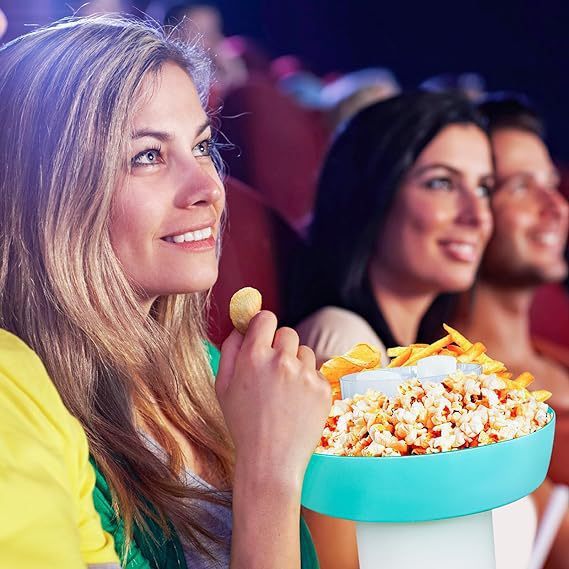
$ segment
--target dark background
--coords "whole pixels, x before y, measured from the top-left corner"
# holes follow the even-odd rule
[[[569,121],[567,107],[569,87],[569,2],[496,0],[441,2],[412,1],[390,2],[383,1],[295,0],[218,0],[224,18],[226,35],[240,34],[254,38],[272,55],[297,54],[308,68],[321,75],[348,71],[367,66],[386,66],[394,71],[404,88],[413,88],[429,76],[445,72],[479,72],[485,77],[489,90],[512,90],[526,92],[545,116],[548,128],[548,139],[555,157],[569,164]],[[75,0],[0,0],[0,4],[12,22],[7,39],[22,31],[22,23],[44,23],[50,12],[57,17],[68,15],[83,2]],[[148,0],[139,0],[134,2],[142,11],[147,7]],[[176,0],[163,0],[164,7],[175,4]]]

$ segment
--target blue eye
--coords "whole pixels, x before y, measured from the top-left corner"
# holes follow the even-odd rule
[[[210,157],[214,146],[213,138],[209,138],[203,141],[202,141],[195,146],[193,150],[193,155],[197,157]]]
[[[529,188],[528,183],[524,180],[517,180],[512,186],[512,191],[516,192],[517,193],[525,192]]]
[[[158,164],[161,157],[160,148],[151,148],[143,151],[139,153],[133,158],[131,162],[133,166],[140,166],[153,165]]]
[[[437,190],[442,190],[449,191],[453,189],[453,183],[451,179],[444,177],[434,178],[427,181],[425,185],[428,189]]]

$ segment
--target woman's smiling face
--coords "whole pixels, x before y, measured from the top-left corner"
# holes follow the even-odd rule
[[[403,286],[429,293],[456,292],[468,289],[473,283],[483,252],[492,230],[492,220],[488,195],[493,183],[492,161],[489,140],[484,132],[472,124],[458,124],[444,127],[423,150],[401,183],[385,224],[379,236],[374,260],[377,270],[390,272]]]
[[[155,81],[147,80],[142,87],[143,102],[134,119],[127,177],[115,196],[111,226],[111,238],[114,249],[129,279],[144,301],[150,303],[159,295],[204,291],[212,287],[217,278],[218,268],[216,242],[219,238],[220,223],[225,201],[224,189],[212,157],[211,127],[192,80],[186,71],[174,63],[165,63]]]

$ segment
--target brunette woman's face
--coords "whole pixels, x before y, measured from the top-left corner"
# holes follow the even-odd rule
[[[457,125],[446,126],[424,149],[401,183],[386,221],[379,236],[374,260],[375,270],[389,275],[390,281],[398,283],[402,291],[429,293],[456,292],[468,289],[473,283],[484,249],[493,228],[488,196],[493,183],[491,151],[487,136],[476,125]]]
[[[111,223],[111,236],[113,247],[131,282],[142,293],[144,301],[150,301],[161,295],[209,290],[217,278],[218,264],[215,241],[219,238],[220,220],[224,206],[224,189],[211,156],[211,128],[192,81],[186,72],[171,62],[163,67],[156,84],[149,82],[146,91],[146,98],[135,116],[131,144],[131,154],[127,157],[129,172],[123,186],[117,190]]]

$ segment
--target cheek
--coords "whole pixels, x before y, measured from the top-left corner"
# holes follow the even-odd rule
[[[383,234],[382,249],[384,253],[383,257],[391,267],[414,273],[424,267],[426,260],[433,257],[436,252],[436,241],[444,232],[444,228],[452,222],[453,217],[447,208],[440,207],[430,199],[419,199],[401,200],[395,204],[389,215]]]
[[[432,199],[416,199],[408,201],[405,208],[400,213],[401,224],[404,229],[403,238],[408,241],[414,248],[423,249],[429,246],[430,242],[430,238],[437,238],[441,233],[454,219],[454,213],[447,207],[443,207]]]
[[[120,193],[114,203],[110,231],[112,245],[119,260],[127,267],[135,262],[138,255],[152,240],[153,227],[158,215],[157,204],[141,196],[135,198],[135,192],[131,189]]]
[[[494,235],[501,237],[505,240],[509,240],[521,236],[537,222],[531,212],[516,210],[513,206],[504,206],[494,209],[493,219],[494,223]]]

